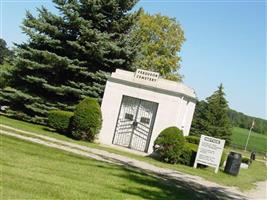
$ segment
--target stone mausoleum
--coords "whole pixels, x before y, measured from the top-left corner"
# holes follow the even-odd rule
[[[182,83],[168,80],[159,77],[158,73],[138,69],[136,73],[117,69],[109,78],[107,82],[101,107],[103,120],[102,128],[98,136],[99,142],[105,144],[110,145],[112,144],[147,153],[152,153],[154,141],[162,130],[168,127],[173,126],[180,128],[185,136],[189,134],[191,124],[194,112],[196,101],[196,95],[194,90]]]

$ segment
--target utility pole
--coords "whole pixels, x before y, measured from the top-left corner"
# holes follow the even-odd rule
[[[247,139],[245,147],[245,152],[247,149],[248,142],[251,134],[251,132],[253,128],[255,123],[253,119],[252,125],[251,125]]]

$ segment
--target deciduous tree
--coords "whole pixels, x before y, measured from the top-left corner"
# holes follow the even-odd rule
[[[136,68],[140,68],[154,71],[159,73],[165,78],[172,80],[180,80],[183,78],[179,73],[180,64],[181,58],[178,53],[180,52],[182,44],[185,41],[184,32],[182,29],[180,24],[173,18],[159,14],[151,15],[146,13],[142,10],[138,20],[131,33],[132,37],[133,37],[135,42],[139,44],[139,52],[134,64]]]

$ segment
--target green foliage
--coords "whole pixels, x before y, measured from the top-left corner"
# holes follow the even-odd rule
[[[190,143],[187,142],[185,145],[185,147],[183,151],[183,155],[184,159],[182,163],[186,165],[193,166],[195,161],[196,156],[198,149],[198,144]],[[223,151],[220,163],[220,166],[222,166],[227,157],[227,155],[225,151]],[[204,165],[199,165],[202,167],[207,167]]]
[[[58,11],[54,13],[43,7],[37,9],[37,17],[28,12],[23,22],[22,30],[29,38],[26,43],[17,45],[16,60],[16,64],[14,69],[9,77],[12,90],[3,90],[0,95],[0,103],[10,106],[10,113],[19,112],[24,114],[23,119],[29,119],[32,121],[45,122],[49,110],[55,109],[68,110],[73,110],[78,102],[82,99],[87,96],[101,99],[106,82],[107,76],[117,68],[129,70],[134,59],[136,51],[135,46],[131,43],[131,39],[129,33],[137,17],[138,12],[130,12],[138,0],[131,1],[127,0],[122,1],[116,0],[109,1],[81,0],[53,0]]]
[[[246,157],[242,157],[242,163],[244,163],[250,165],[252,163],[251,159]]]
[[[64,111],[60,110],[51,110],[53,111],[49,111],[48,118],[48,125],[55,129],[59,132],[67,133],[66,132],[68,131],[70,124],[71,119],[73,116],[73,112]]]
[[[229,108],[228,103],[224,96],[225,96],[222,85],[221,83],[218,90],[214,92],[214,94],[207,98],[208,108],[209,116],[208,114],[209,125],[208,129],[209,133],[209,135],[215,137],[219,138],[224,139],[226,140],[226,144],[229,144],[230,140],[231,132],[231,128],[229,118],[227,113]]]
[[[159,135],[155,141],[154,146],[154,151],[158,153],[159,153],[161,160],[165,162],[175,164],[173,163],[178,163],[190,166],[193,166],[196,156],[198,150],[199,138],[197,137],[191,136],[183,137],[182,132],[181,130],[175,127],[171,127],[164,129]],[[221,167],[223,163],[226,159],[226,154],[223,150],[223,152],[221,160],[220,165]]]
[[[94,140],[95,136],[99,131],[101,127],[102,121],[101,109],[98,103],[95,99],[90,98],[86,98],[80,102],[76,107],[73,118],[71,123],[71,127],[73,136],[79,139],[85,140],[92,141]]]
[[[8,86],[10,81],[8,77],[9,77],[12,67],[11,62],[13,58],[13,52],[6,47],[6,41],[0,38],[0,89],[2,89]]]
[[[185,40],[184,33],[180,25],[174,18],[170,18],[166,16],[159,14],[151,15],[142,11],[140,14],[139,19],[133,29],[131,35],[134,39],[139,45],[139,53],[134,63],[135,67],[139,68],[153,71],[158,72],[165,78],[172,80],[181,80],[181,76],[178,72],[180,66],[179,62],[182,60],[178,54],[179,53],[182,45]]]
[[[165,129],[161,132],[157,138],[154,143],[154,151],[159,154],[161,159],[165,162],[172,163],[178,163],[182,160],[181,156],[182,156],[185,140],[181,130],[176,127],[170,127]]]
[[[13,57],[13,53],[12,51],[8,49],[6,45],[7,45],[5,40],[1,38],[0,39],[0,65],[4,64],[6,62],[11,62],[11,60]]]
[[[198,145],[200,141],[200,138],[196,136],[186,136],[185,138],[188,143],[197,144]]]
[[[195,157],[196,159],[196,154],[198,149],[198,145],[191,143],[186,143],[183,149],[182,158],[181,164],[184,164],[189,166],[193,166],[194,165]]]
[[[0,89],[2,89],[8,86],[9,85],[9,81],[8,77],[10,76],[11,71],[13,67],[13,66],[7,63],[2,64],[4,65],[0,65]]]
[[[236,110],[229,109],[228,114],[229,117],[232,125],[233,126],[248,129],[250,129],[253,121],[253,119],[255,123],[254,124],[253,130],[258,133],[267,135],[267,120],[259,118],[252,117],[244,114],[240,112],[234,111]]]
[[[225,96],[222,84],[221,84],[218,89],[218,90],[214,92],[211,96],[206,99],[206,103],[205,101],[198,102],[195,112],[192,124],[192,128],[190,134],[193,135],[197,135],[197,136],[202,134],[222,139],[226,140],[226,144],[229,144],[231,139],[231,128],[230,121],[228,115],[228,103],[224,96]]]
[[[201,134],[206,135],[210,134],[208,132],[208,130],[209,122],[207,118],[208,114],[208,105],[206,101],[198,101],[196,104],[196,106],[192,123],[190,131],[190,135],[200,136]]]

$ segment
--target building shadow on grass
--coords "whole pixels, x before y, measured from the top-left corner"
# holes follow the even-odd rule
[[[128,167],[124,167],[124,170],[128,173],[124,173],[120,178],[124,178],[128,180],[126,181],[137,183],[137,185],[141,185],[141,187],[135,186],[131,186],[125,187],[123,188],[114,186],[114,188],[118,190],[122,193],[143,199],[160,200],[175,200],[179,199],[180,200],[201,199],[196,196],[196,195],[185,188],[182,187],[174,184],[171,184],[171,182],[167,180],[141,170],[127,166]]]
[[[158,183],[153,183],[143,179],[133,173],[127,173],[124,178],[126,178],[130,181],[132,181],[153,187],[160,188],[160,192],[154,192],[148,191],[144,188],[134,188],[130,190],[124,189],[121,192],[134,195],[146,199],[182,199],[188,199],[223,200],[227,200],[225,199],[234,200],[246,200],[247,198],[240,194],[234,192],[222,186],[222,187],[207,186],[196,182],[193,176],[189,176],[182,179],[179,175],[184,173],[174,172],[173,170],[169,170],[169,173],[163,172],[157,173],[153,171],[147,170],[143,170],[138,167],[134,166],[133,161],[126,162],[116,159],[105,156],[99,154],[98,156],[117,164],[125,166],[125,170],[127,170],[130,172],[135,171],[139,171],[139,173],[144,174],[155,177],[158,181]]]

